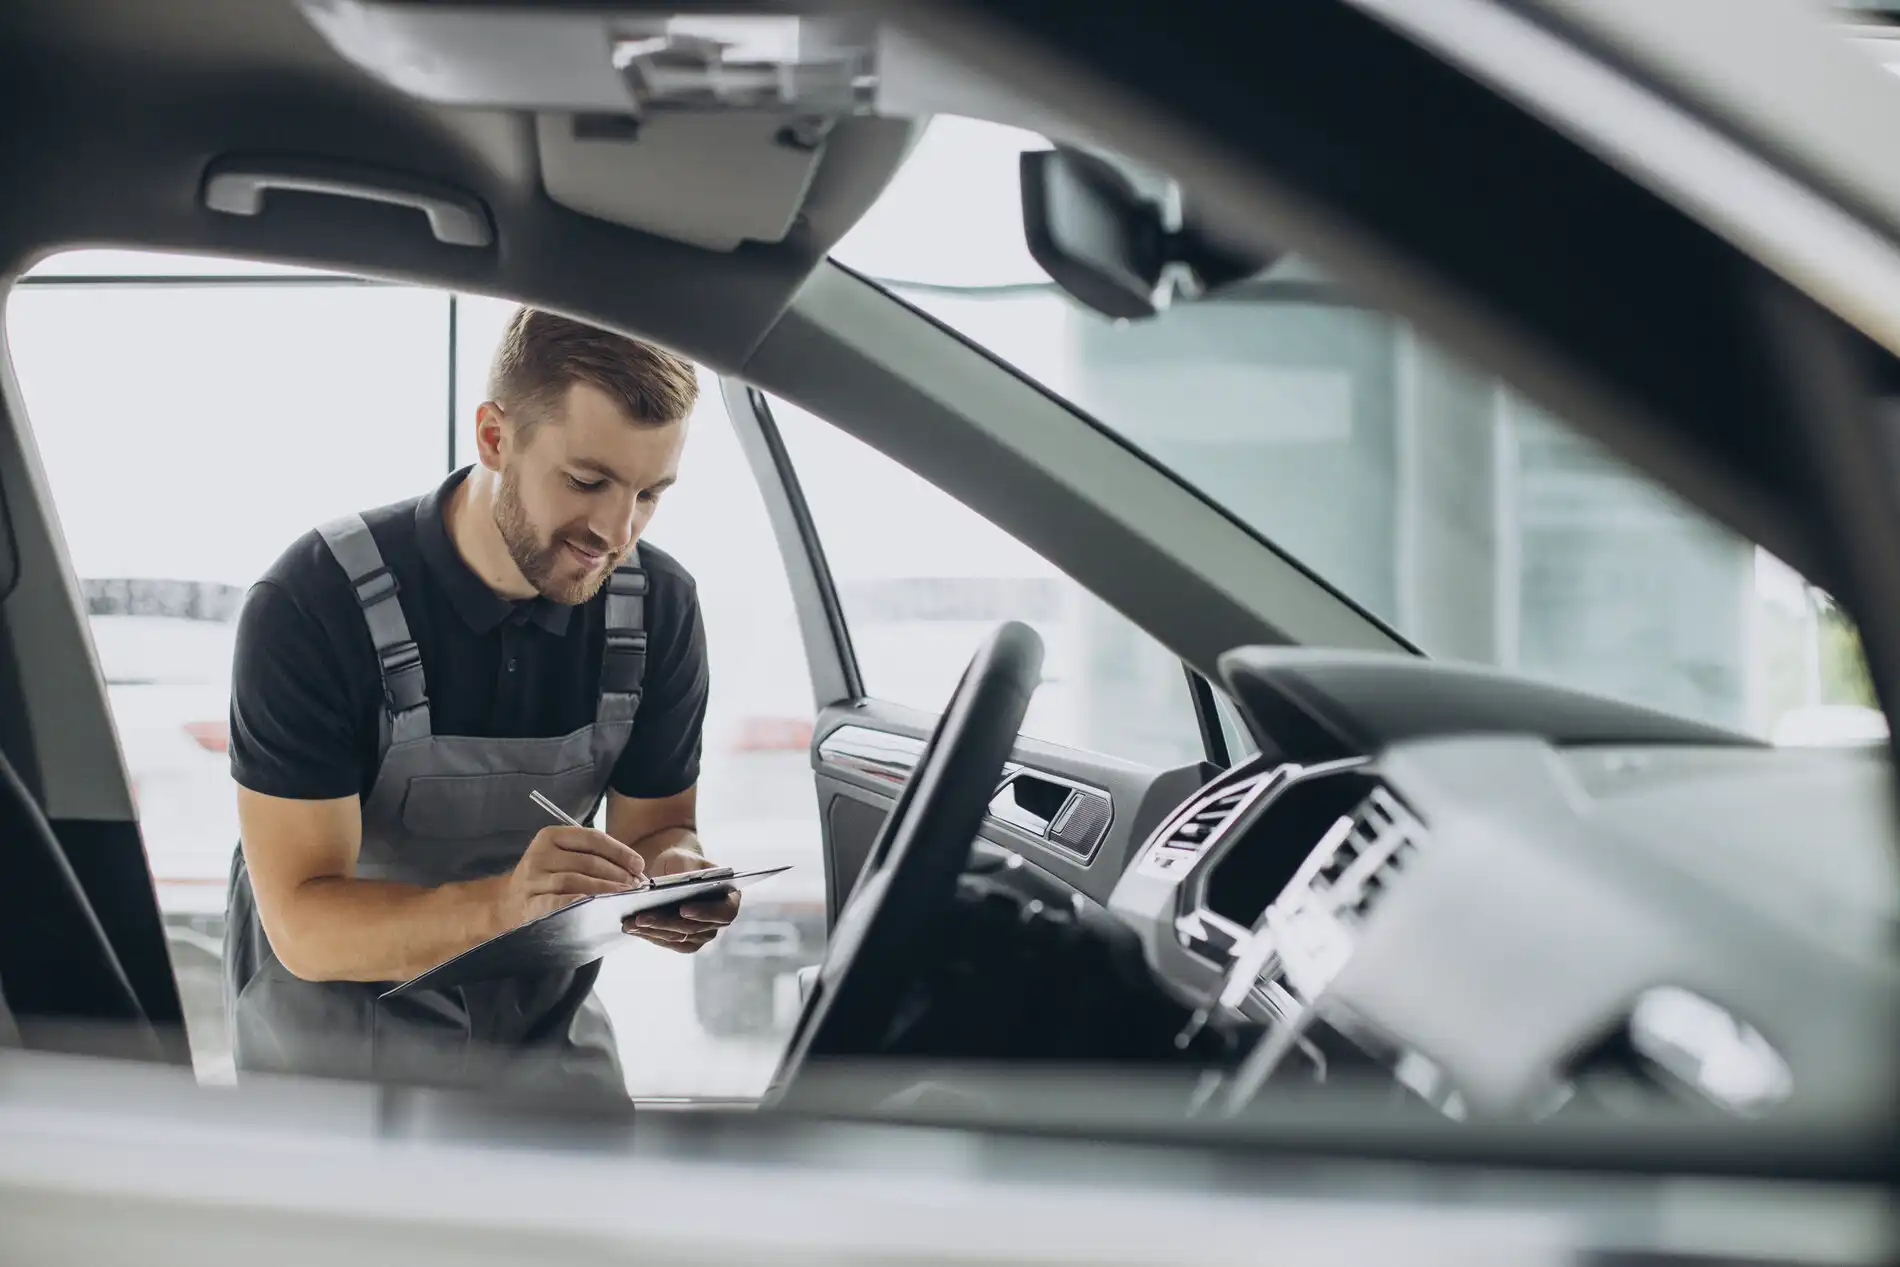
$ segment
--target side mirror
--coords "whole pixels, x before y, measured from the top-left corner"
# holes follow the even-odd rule
[[[1199,215],[1185,207],[1179,223],[1171,227],[1161,205],[1143,195],[1121,171],[1104,159],[1078,150],[1060,149],[1022,152],[1019,167],[1025,238],[1031,256],[1065,292],[1085,306],[1114,320],[1151,318],[1175,296],[1172,287],[1183,269],[1191,298],[1255,276],[1272,265],[1278,254],[1239,247],[1225,240]]]

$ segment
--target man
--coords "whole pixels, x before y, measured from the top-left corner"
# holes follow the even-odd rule
[[[677,472],[697,391],[694,366],[661,350],[548,313],[523,308],[505,329],[475,421],[479,461],[425,496],[336,521],[300,538],[252,589],[237,627],[230,732],[243,842],[234,862],[226,938],[226,993],[238,1069],[438,1083],[624,1091],[611,1028],[592,990],[599,964],[381,1000],[382,991],[501,932],[586,895],[624,891],[649,877],[708,867],[695,834],[695,790],[708,682],[704,634],[692,578],[669,556],[638,541]],[[737,914],[737,894],[634,918],[626,932],[677,952],[697,951]],[[537,789],[583,822],[605,796],[604,832],[557,825],[529,797]]]

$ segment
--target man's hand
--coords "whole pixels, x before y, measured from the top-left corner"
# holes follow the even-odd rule
[[[585,896],[623,892],[640,886],[646,871],[645,861],[636,850],[604,832],[562,825],[546,827],[536,834],[506,883],[504,903],[506,914],[513,926],[549,913]]]
[[[685,903],[675,908],[663,908],[636,914],[623,923],[623,930],[629,934],[682,953],[694,953],[709,942],[736,917],[741,902],[736,889],[719,898]],[[651,872],[655,877],[709,868],[715,865],[689,846],[680,845],[665,850],[654,858]]]

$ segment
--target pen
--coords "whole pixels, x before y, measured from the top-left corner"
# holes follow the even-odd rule
[[[566,825],[585,829],[585,825],[574,818],[537,790],[530,790],[530,796],[535,804]],[[643,888],[653,882],[649,877],[642,876]]]

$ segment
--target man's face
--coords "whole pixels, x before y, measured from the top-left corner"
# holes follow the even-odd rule
[[[515,564],[534,588],[552,601],[573,605],[590,599],[640,538],[663,492],[675,482],[687,431],[684,419],[659,428],[631,423],[606,394],[586,383],[571,384],[561,406],[534,428],[523,446],[514,427],[504,423],[495,520]]]

